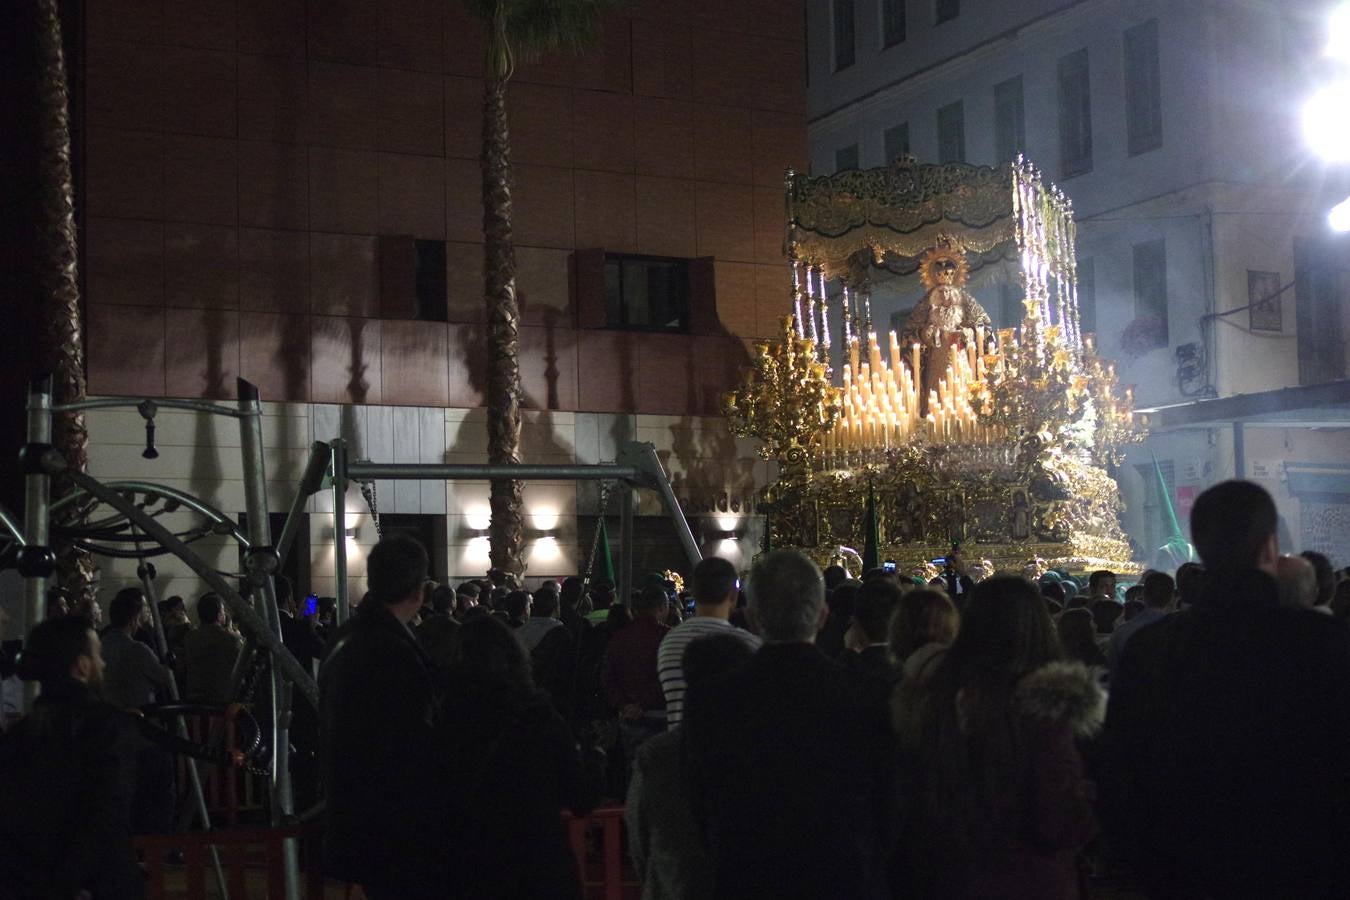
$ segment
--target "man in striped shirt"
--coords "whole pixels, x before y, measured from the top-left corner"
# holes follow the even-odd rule
[[[757,650],[762,642],[758,636],[730,624],[728,619],[737,602],[740,586],[735,569],[726,559],[710,557],[703,560],[695,567],[692,580],[695,603],[695,614],[673,629],[661,642],[658,653],[658,675],[666,700],[667,728],[673,728],[681,722],[686,686],[682,662],[685,648],[697,638],[718,634],[731,634],[741,639],[753,650]]]

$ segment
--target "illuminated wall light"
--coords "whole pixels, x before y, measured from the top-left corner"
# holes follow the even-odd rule
[[[556,537],[546,536],[532,542],[530,553],[530,564],[550,564],[556,562],[562,558],[562,549]]]
[[[557,509],[542,508],[536,510],[532,510],[530,514],[534,529],[541,532],[553,532],[558,528],[560,520],[560,513]]]
[[[1328,224],[1336,232],[1350,232],[1350,196],[1331,209],[1328,215]]]
[[[489,506],[482,506],[464,510],[465,524],[469,530],[479,532],[486,532],[490,526],[491,516],[491,510]]]
[[[1325,51],[1327,56],[1350,62],[1350,3],[1344,3],[1331,13],[1328,24],[1329,39]]]
[[[1325,87],[1312,96],[1304,106],[1302,119],[1305,137],[1311,149],[1319,156],[1329,162],[1350,162],[1350,117],[1345,114],[1350,108],[1350,78]]]

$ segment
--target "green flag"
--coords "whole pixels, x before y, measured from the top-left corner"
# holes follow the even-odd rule
[[[593,576],[591,580],[595,582],[606,580],[611,584],[616,584],[616,576],[608,539],[605,518],[601,516],[598,526],[598,535],[596,551],[596,558],[593,564]]]
[[[862,566],[864,575],[867,571],[881,567],[879,546],[880,542],[879,527],[873,485],[869,482],[866,506],[866,532],[862,557]]]
[[[1196,557],[1195,549],[1184,537],[1172,503],[1171,495],[1158,462],[1154,453],[1153,461],[1163,517],[1162,526],[1167,535],[1166,543],[1156,553],[1158,566],[1165,569],[1175,569],[1184,563],[1194,561]]]

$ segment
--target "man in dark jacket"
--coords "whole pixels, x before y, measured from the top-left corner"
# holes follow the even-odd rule
[[[144,897],[144,883],[132,844],[132,811],[136,782],[136,758],[144,746],[135,717],[102,700],[98,693],[104,670],[99,638],[83,617],[64,617],[43,621],[31,633],[22,664],[25,677],[39,679],[43,688],[32,713],[0,740],[0,899],[59,898],[90,896],[104,900]]]
[[[1206,579],[1193,607],[1136,632],[1124,650],[1112,682],[1101,777],[1106,822],[1121,841],[1131,845],[1136,864],[1156,897],[1343,897],[1350,894],[1350,868],[1342,856],[1350,840],[1350,628],[1312,610],[1280,607],[1273,572],[1277,558],[1275,504],[1262,487],[1232,480],[1201,493],[1192,511],[1192,538],[1204,562]]]
[[[448,826],[444,783],[434,775],[441,769],[433,764],[438,704],[429,663],[408,625],[420,608],[428,561],[424,548],[410,537],[396,536],[382,540],[369,554],[367,566],[369,599],[361,604],[324,663],[320,673],[320,769],[327,796],[324,860],[328,875],[361,885],[372,900],[442,896],[446,883],[441,854],[425,853],[425,841]]]
[[[889,796],[890,729],[882,711],[866,701],[861,680],[815,648],[813,641],[826,616],[823,577],[814,563],[794,550],[778,550],[761,557],[752,570],[748,585],[750,614],[766,641],[753,660],[733,673],[692,689],[687,696],[684,718],[692,783],[691,800],[713,860],[717,898],[888,897],[884,876],[886,806]]]

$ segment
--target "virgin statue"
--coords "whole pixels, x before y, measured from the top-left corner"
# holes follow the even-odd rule
[[[924,253],[920,264],[919,273],[926,290],[922,299],[911,312],[902,330],[901,339],[905,344],[919,344],[922,354],[921,414],[926,412],[929,392],[937,389],[939,379],[945,374],[947,348],[953,345],[964,348],[968,342],[975,340],[977,325],[989,330],[991,319],[978,301],[964,289],[969,275],[969,268],[963,248],[955,238],[943,232],[938,236],[936,245]]]

